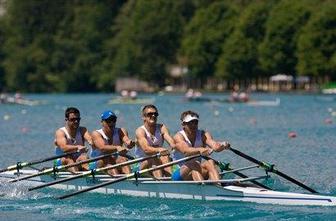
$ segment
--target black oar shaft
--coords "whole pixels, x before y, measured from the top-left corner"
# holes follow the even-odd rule
[[[273,172],[280,176],[292,182],[305,189],[313,193],[318,193],[317,191],[300,182],[293,178],[277,170],[276,170]]]
[[[142,170],[136,173],[125,175],[127,176],[123,177],[113,180],[109,181],[96,185],[89,187],[85,189],[68,194],[58,197],[59,199],[63,199],[80,194],[86,192],[96,189],[119,182],[135,177],[136,175],[140,175],[144,173],[151,172],[157,170],[180,163],[180,162],[184,162],[195,158],[200,157],[200,154],[196,154],[198,155],[195,155],[183,158],[179,160],[174,161],[158,166],[147,169]]]
[[[29,162],[20,162],[15,165],[12,165],[6,168],[0,170],[0,173],[12,170],[18,169],[25,167],[34,165],[45,162],[60,158],[68,156],[73,154],[78,153],[78,151],[74,151],[74,152],[65,153],[61,155],[55,156],[50,157],[37,160],[36,160]]]
[[[239,168],[233,169],[231,168],[228,170],[224,172],[221,172],[220,175],[222,175],[236,172],[240,171],[247,170],[259,167],[258,165],[252,165],[254,166],[250,166]]]
[[[277,170],[272,167],[270,171],[268,172],[272,172],[282,177],[287,180],[292,182],[305,189],[313,193],[318,193],[317,191],[307,186],[301,182],[281,172]],[[261,166],[269,165],[252,157],[245,154],[238,150],[231,148],[230,149],[231,151],[240,156],[248,160]]]
[[[272,190],[272,189],[265,185],[255,180],[251,180],[250,182],[260,187],[270,190]],[[248,176],[240,172],[236,171],[234,172],[232,172],[236,175],[243,178],[248,178]],[[210,157],[206,157],[204,156],[202,157],[206,159],[210,159],[212,160],[218,165],[219,165],[222,163]],[[232,170],[232,168],[228,168],[228,171]]]

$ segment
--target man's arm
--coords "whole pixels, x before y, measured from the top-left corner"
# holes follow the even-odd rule
[[[104,140],[100,133],[96,131],[94,131],[93,133],[92,131],[93,146],[100,150],[101,152],[106,153],[113,153],[118,151],[119,152],[126,151],[124,150],[126,149],[119,145],[106,145]]]
[[[209,132],[204,132],[204,136],[203,134],[205,140],[205,144],[214,150],[214,151],[219,152],[225,150],[223,149],[228,149],[230,148],[230,144],[227,142],[223,142],[221,143],[214,140]]]
[[[119,131],[122,142],[126,145],[128,149],[130,149],[134,147],[135,146],[135,142],[128,137],[128,133],[126,129],[124,128],[120,128],[120,131]]]
[[[189,146],[186,142],[181,134],[177,133],[174,137],[175,145],[175,149],[177,150],[186,156],[198,154],[201,154],[206,156],[212,153],[211,152],[209,149],[210,148],[198,147],[189,147]]]
[[[59,147],[65,152],[69,152],[81,150],[81,147],[83,146],[77,145],[73,145],[67,144],[67,140],[65,134],[65,133],[61,130],[60,129],[56,131],[55,136],[55,144]]]
[[[161,134],[163,134],[164,141],[165,139],[169,145],[172,149],[175,149],[175,143],[174,139],[170,136],[168,128],[163,124],[161,128]]]
[[[136,137],[138,145],[145,153],[145,154],[150,155],[156,154],[162,152],[166,152],[166,149],[161,147],[154,147],[149,145],[145,135],[145,131],[142,128],[138,128],[136,131]]]
[[[81,128],[83,136],[85,141],[90,145],[94,144],[93,143],[91,135],[87,129],[88,128],[82,127],[82,130]]]

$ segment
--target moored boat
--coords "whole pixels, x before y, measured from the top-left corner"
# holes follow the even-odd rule
[[[155,99],[153,98],[129,98],[117,97],[108,101],[108,104],[149,104],[154,103]]]

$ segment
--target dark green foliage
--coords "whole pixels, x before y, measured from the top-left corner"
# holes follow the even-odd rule
[[[134,76],[157,84],[163,86],[167,74],[167,66],[175,62],[176,51],[179,47],[183,27],[193,11],[189,9],[191,4],[187,1],[175,1],[159,0],[153,1],[139,0],[137,1],[129,1],[122,12],[114,29],[120,30],[111,43],[112,47],[115,52],[111,66],[111,72],[104,78],[114,81],[117,76]]]
[[[225,79],[237,79],[254,78],[281,73],[317,76],[329,76],[336,79],[336,26],[336,0],[223,0],[40,0],[6,0],[6,13],[0,17],[0,90],[31,92],[72,92],[113,91],[116,78],[129,76],[148,81],[158,86],[163,86],[169,79],[169,66],[179,64],[188,66],[187,78],[196,78],[202,80],[212,76]]]
[[[329,1],[322,5],[320,9],[315,13],[307,24],[303,29],[298,42],[298,54],[299,62],[297,66],[298,73],[306,75],[317,76],[330,76],[334,80],[336,80],[336,10],[336,5],[334,1]]]
[[[313,10],[314,2],[318,3],[318,1],[310,0],[311,1],[303,0],[298,0],[294,1],[290,0],[282,0],[275,6],[272,9],[266,24],[266,33],[263,41],[259,48],[260,54],[260,62],[262,70],[267,73],[272,74],[283,73],[295,75],[295,67],[297,63],[296,50],[298,37],[303,26],[308,22]]]
[[[274,4],[274,1],[264,0],[266,1],[259,1],[255,4],[252,4],[245,8],[237,23],[234,31],[228,38],[223,45],[223,51],[219,58],[217,63],[216,74],[217,77],[221,77],[229,79],[250,78],[260,76],[261,72],[259,69],[258,56],[258,45],[262,42],[265,31],[265,23],[267,20],[270,9]]]
[[[236,5],[227,1],[219,1],[211,4],[205,8],[200,8],[195,14],[193,18],[186,27],[185,35],[183,39],[181,51],[182,56],[186,57],[189,67],[191,76],[204,79],[208,76],[213,75],[215,70],[215,64],[222,51],[222,44],[231,33],[237,20],[239,13],[239,7]]]

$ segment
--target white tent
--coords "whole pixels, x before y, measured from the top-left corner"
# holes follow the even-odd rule
[[[293,81],[293,76],[289,75],[282,74],[278,74],[270,77],[270,81],[275,82],[281,82],[279,81],[285,82],[289,82]]]

